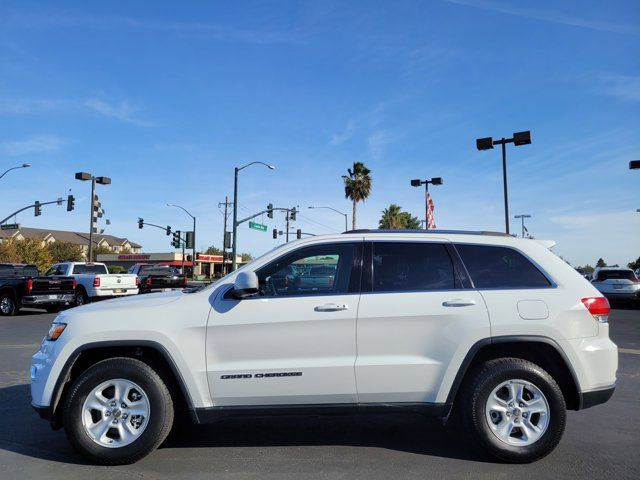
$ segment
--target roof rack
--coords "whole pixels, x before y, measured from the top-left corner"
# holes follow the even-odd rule
[[[446,230],[430,229],[429,230],[419,229],[357,229],[355,230],[349,230],[342,233],[345,234],[375,234],[379,233],[416,234],[454,234],[477,235],[511,237],[511,235],[503,232],[485,231]]]

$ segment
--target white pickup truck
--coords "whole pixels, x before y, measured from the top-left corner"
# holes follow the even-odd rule
[[[106,264],[101,263],[71,262],[63,262],[52,265],[47,272],[48,275],[63,275],[71,277],[75,279],[77,283],[77,288],[74,300],[74,305],[79,306],[99,298],[108,298],[132,295],[138,294],[138,279],[136,275],[132,274],[109,274]]]

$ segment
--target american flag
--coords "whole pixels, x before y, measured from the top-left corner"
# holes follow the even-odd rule
[[[427,191],[427,224],[426,228],[429,229],[436,229],[434,214],[435,207],[431,196]]]

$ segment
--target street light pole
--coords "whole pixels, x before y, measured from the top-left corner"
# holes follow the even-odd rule
[[[18,169],[31,167],[31,164],[25,163],[20,166],[13,167],[8,169],[1,175],[0,174],[0,179],[2,178],[10,171]]]
[[[493,149],[495,145],[501,145],[503,170],[503,185],[505,212],[505,230],[508,235],[510,232],[509,223],[508,200],[507,174],[506,155],[506,143],[512,143],[516,146],[531,144],[531,136],[530,131],[515,132],[512,138],[503,138],[500,140],[495,140],[491,137],[480,138],[476,140],[476,146],[478,150],[484,150]]]
[[[83,181],[91,181],[90,215],[89,243],[88,248],[88,256],[87,260],[90,262],[93,261],[92,252],[93,254],[93,241],[94,219],[94,209],[95,193],[96,183],[104,185],[111,184],[111,178],[102,176],[98,177],[86,172],[77,172],[75,175],[75,179]]]
[[[170,207],[174,207],[179,208],[192,218],[193,222],[193,235],[192,242],[193,240],[192,251],[192,280],[195,280],[195,273],[196,251],[196,217],[193,215],[182,206],[170,203],[165,204]],[[184,246],[182,252],[183,258],[184,262]]]
[[[443,181],[442,177],[434,177],[429,180],[414,179],[410,181],[411,186],[418,187],[424,184],[425,186],[425,229],[429,229],[429,224],[428,219],[429,215],[428,194],[428,184],[438,185],[442,185]]]
[[[333,211],[343,216],[344,216],[345,222],[345,232],[348,231],[348,216],[347,214],[336,209],[332,207],[326,206],[308,206],[308,209],[328,209]]]
[[[521,219],[522,238],[525,238],[525,228],[524,219],[527,218],[531,218],[531,215],[527,214],[522,214],[518,215],[515,215],[514,218],[519,219],[517,218]]]
[[[237,220],[238,202],[238,173],[245,168],[255,164],[260,164],[265,166],[271,170],[275,170],[275,166],[259,161],[253,161],[241,167],[234,167],[234,198],[233,202],[234,208],[233,207],[232,244],[232,271],[237,270],[237,263],[236,259],[237,251],[237,230],[238,224]]]

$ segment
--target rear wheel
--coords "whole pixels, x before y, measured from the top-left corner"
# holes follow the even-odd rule
[[[86,304],[89,303],[89,299],[84,289],[82,288],[78,288],[76,292],[76,294],[74,298],[74,305],[77,306],[81,306]]]
[[[11,316],[16,314],[18,309],[13,294],[9,292],[5,292],[0,295],[0,315],[5,316]]]
[[[566,419],[566,408],[562,392],[552,377],[536,364],[517,358],[504,358],[486,362],[478,366],[467,380],[459,398],[464,429],[472,433],[480,445],[492,455],[506,462],[519,463],[528,463],[539,459],[550,453],[558,444],[564,431]]]
[[[93,462],[106,465],[130,464],[137,461],[151,452],[164,441],[172,426],[174,414],[172,399],[166,386],[157,373],[146,363],[130,358],[114,358],[99,362],[83,373],[74,383],[65,400],[63,416],[63,423],[68,439],[78,451]]]

